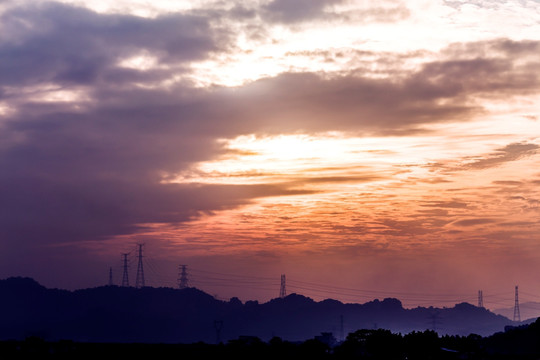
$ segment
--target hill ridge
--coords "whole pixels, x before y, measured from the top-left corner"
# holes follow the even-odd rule
[[[456,335],[476,334],[486,336],[504,330],[505,326],[521,325],[501,316],[468,303],[460,303],[451,308],[418,307],[406,310],[399,299],[393,298],[375,299],[365,303],[345,303],[332,299],[317,301],[301,294],[294,293],[282,298],[274,298],[267,302],[249,301],[243,303],[237,298],[219,300],[197,288],[178,289],[145,287],[140,289],[115,286],[102,286],[71,291],[45,288],[31,278],[9,278],[0,281],[0,315],[4,320],[0,325],[0,339],[20,339],[30,336],[39,336],[48,339],[68,339],[78,341],[111,342],[156,342],[189,343],[201,341],[210,343],[217,342],[216,323],[222,323],[221,340],[233,339],[243,335],[251,335],[267,340],[275,336],[292,341],[300,341],[314,337],[323,332],[332,332],[339,337],[341,332],[340,318],[344,318],[343,335],[361,329],[382,328],[401,333],[432,329],[441,334]]]

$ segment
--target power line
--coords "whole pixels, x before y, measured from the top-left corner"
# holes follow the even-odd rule
[[[445,299],[449,301],[464,300],[462,299],[470,300],[474,299],[468,294],[433,294],[406,292],[371,290],[354,288],[342,287],[296,280],[289,280],[288,287],[292,288],[320,294],[356,296],[370,298],[374,296],[405,296],[409,299],[414,300],[428,301]],[[261,277],[233,274],[222,273],[195,269],[191,269],[191,273],[195,273],[196,277],[199,281],[209,285],[218,285],[228,284],[232,285],[245,284],[250,286],[257,285],[272,285],[276,283],[274,278]],[[216,275],[218,276],[208,276],[197,274],[198,273]]]
[[[455,304],[465,302],[473,304],[477,300],[480,306],[484,307],[484,298],[483,293],[481,289],[476,300],[471,294],[428,293],[399,291],[385,291],[361,288],[354,288],[295,280],[279,282],[275,277],[267,277],[242,274],[235,274],[190,268],[189,275],[186,267],[185,284],[192,286],[234,288],[249,289],[265,291],[272,291],[276,286],[280,286],[280,298],[284,293],[297,292],[309,296],[315,297],[336,298],[343,301],[349,298],[353,303],[358,303],[364,300],[369,301],[375,298],[385,297],[395,297],[405,303],[413,304],[417,306],[450,303]],[[158,265],[153,263],[151,259],[147,259],[146,264],[152,276],[160,283],[166,283],[171,287],[180,287],[182,280],[182,264],[179,269],[178,276],[175,282],[173,277],[161,275],[165,272]],[[505,293],[489,294],[489,303],[502,306],[512,299]],[[144,270],[142,266],[142,244],[139,244],[138,269],[139,287],[144,276]],[[129,286],[129,280],[127,276],[127,257],[129,253],[124,255],[124,273],[122,286]],[[532,297],[538,297],[534,294],[528,294]],[[285,285],[284,290],[281,285]]]
[[[328,286],[329,290],[320,286],[301,286],[293,284],[289,288],[297,289],[305,292],[318,294],[324,296],[333,296],[337,295],[349,297],[357,301],[359,299],[373,299],[373,297],[378,297],[391,294],[391,295],[395,296],[396,292],[376,292],[359,289],[354,289],[346,288],[347,291],[339,290],[339,288]],[[462,297],[458,297],[458,295],[448,296],[442,296],[439,294],[401,293],[405,295],[398,296],[403,301],[430,303],[437,302],[449,302],[457,303],[466,301],[470,302],[474,301],[472,296]],[[414,296],[409,295],[408,297],[406,294],[414,294]],[[294,283],[295,281],[290,280],[290,283]]]
[[[469,294],[432,294],[412,292],[384,291],[342,287],[295,280],[289,280],[288,288],[294,291],[305,294],[309,296],[338,296],[341,298],[348,298],[355,302],[361,299],[370,300],[376,297],[399,297],[401,301],[410,302],[415,302],[417,305],[439,303],[452,303],[454,304],[464,302],[474,303],[475,298]],[[197,269],[194,269],[190,272],[194,273],[197,284],[216,287],[234,287],[243,288],[243,285],[248,286],[253,289],[270,290],[272,285],[276,283],[274,278],[223,273]]]
[[[233,274],[220,272],[216,272],[205,270],[190,268],[191,270],[189,271],[194,272],[203,273],[220,275],[221,276],[231,277],[240,278],[247,278],[257,280],[275,280],[274,278],[269,277],[253,276],[247,275]]]
[[[307,285],[318,288],[325,289],[331,289],[347,291],[355,292],[360,293],[367,295],[372,295],[399,296],[419,296],[424,298],[432,296],[435,297],[469,297],[471,294],[432,294],[412,292],[385,291],[379,290],[373,290],[353,288],[335,286],[317,283],[306,282],[297,280],[290,280],[290,283],[297,283],[303,285]]]

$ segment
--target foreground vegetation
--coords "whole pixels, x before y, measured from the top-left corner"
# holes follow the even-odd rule
[[[435,359],[439,360],[452,359],[538,359],[540,355],[540,319],[530,325],[516,328],[510,328],[486,338],[472,334],[468,336],[439,336],[435,331],[413,332],[405,335],[393,333],[387,330],[359,330],[349,334],[344,342],[332,344],[331,337],[310,339],[303,342],[288,342],[276,337],[267,342],[254,337],[245,337],[219,344],[196,343],[192,344],[91,343],[67,341],[48,342],[36,337],[31,337],[21,341],[10,340],[0,342],[0,358],[19,359],[58,359],[95,358],[99,356],[112,356],[124,358],[131,356],[148,356],[154,359],[210,359],[214,358],[255,359],[277,359],[281,358],[312,359],[403,359],[412,360]]]

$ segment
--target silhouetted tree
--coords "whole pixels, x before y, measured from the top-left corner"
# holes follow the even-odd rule
[[[403,351],[403,341],[400,334],[393,334],[391,331],[382,329],[372,330],[361,329],[349,334],[346,339],[339,347],[335,349],[335,353],[338,358],[346,358],[359,357],[365,359],[402,359]]]
[[[409,359],[428,360],[432,359],[437,360],[442,357],[441,344],[438,334],[435,331],[429,330],[422,332],[418,332],[414,331],[408,334],[403,337],[406,355]]]
[[[299,348],[301,355],[302,353],[302,358],[311,359],[323,359],[330,358],[330,354],[331,350],[328,345],[318,340],[314,339],[309,339],[302,343]]]

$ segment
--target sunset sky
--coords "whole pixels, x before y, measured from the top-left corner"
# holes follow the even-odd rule
[[[29,276],[48,287],[75,289],[108,284],[110,266],[117,285],[122,279],[122,253],[130,253],[130,282],[135,283],[137,243],[144,243],[146,285],[176,287],[179,264],[188,265],[190,284],[222,299],[267,300],[279,296],[280,274],[287,274],[287,293],[301,293],[318,301],[327,298],[361,303],[377,298],[398,297],[408,306],[450,306],[463,300],[476,304],[478,289],[483,291],[486,308],[513,307],[514,286],[519,285],[521,301],[540,301],[540,0],[378,0],[189,0],[117,0],[73,1],[0,0],[0,277]]]

